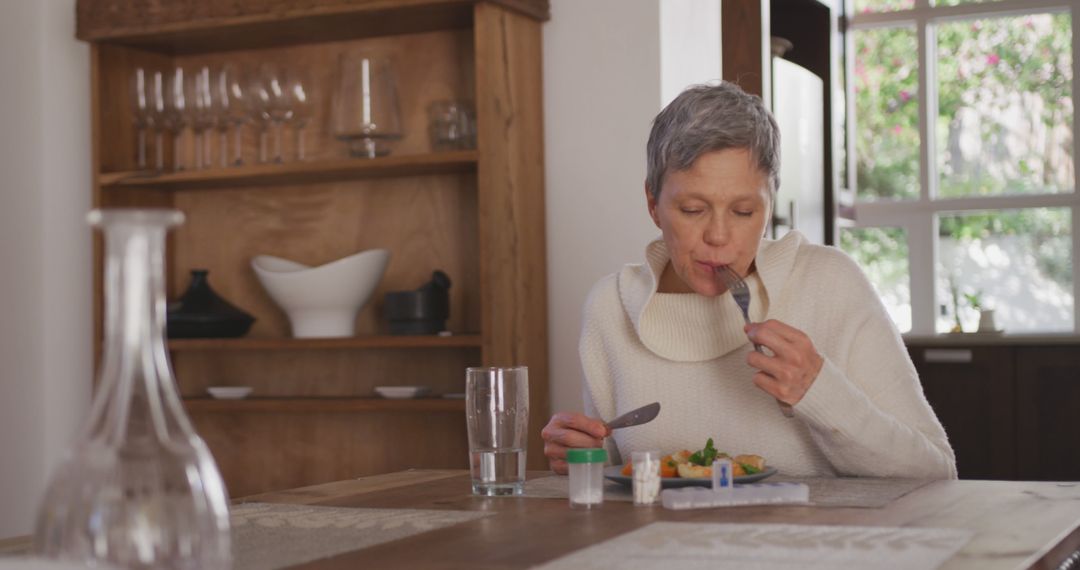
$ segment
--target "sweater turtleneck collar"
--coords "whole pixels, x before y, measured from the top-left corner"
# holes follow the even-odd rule
[[[673,361],[694,362],[714,359],[750,343],[743,330],[742,315],[730,292],[711,298],[692,293],[674,294],[657,292],[660,276],[671,258],[662,239],[656,239],[646,246],[646,263],[627,265],[618,275],[618,285],[622,304],[644,346],[659,356]],[[768,319],[769,299],[776,299],[784,288],[799,247],[806,240],[797,232],[791,232],[778,241],[762,240],[755,261],[756,272],[746,278],[751,294],[750,319],[755,322]]]

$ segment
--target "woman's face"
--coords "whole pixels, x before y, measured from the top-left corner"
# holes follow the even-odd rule
[[[693,292],[706,296],[715,296],[727,290],[714,278],[714,267],[728,265],[743,277],[749,273],[771,211],[771,197],[767,175],[758,169],[746,149],[727,149],[703,154],[686,170],[667,173],[663,180],[662,192],[656,200],[646,191],[650,216],[661,230],[672,261],[661,278],[660,292]]]

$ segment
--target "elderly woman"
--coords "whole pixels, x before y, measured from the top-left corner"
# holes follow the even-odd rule
[[[673,451],[701,448],[710,437],[722,451],[759,454],[782,473],[795,476],[847,476],[956,478],[955,459],[945,432],[927,402],[899,334],[865,276],[851,259],[837,249],[810,244],[795,231],[776,241],[762,240],[779,183],[779,131],[761,100],[728,83],[688,88],[655,118],[647,145],[648,162],[645,195],[649,214],[663,235],[645,248],[645,263],[628,265],[594,285],[586,303],[579,351],[585,374],[584,413],[556,413],[544,429],[545,453],[554,472],[566,473],[566,449],[606,445],[615,463],[635,450]],[[603,421],[655,400],[663,404],[660,416],[646,425],[611,432]],[[744,277],[752,296],[749,325],[716,272],[724,266]],[[777,403],[789,405],[794,413],[784,414]],[[754,352],[751,342],[767,348]]]

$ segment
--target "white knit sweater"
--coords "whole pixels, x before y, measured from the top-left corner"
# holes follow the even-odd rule
[[[711,298],[693,294],[657,293],[658,280],[669,258],[662,239],[648,244],[645,264],[630,264],[596,284],[587,299],[579,350],[586,378],[585,413],[606,420],[655,400],[662,404],[661,414],[649,424],[615,431],[609,443],[613,463],[632,450],[656,449],[665,453],[702,447],[710,436],[722,452],[759,454],[783,473],[795,476],[851,476],[956,478],[955,458],[943,428],[924,397],[919,380],[899,334],[872,287],[855,263],[839,250],[809,243],[795,231],[777,241],[763,240],[755,262],[757,271],[747,279],[752,291],[751,320],[777,319],[807,333],[825,362],[809,391],[794,408],[795,418],[784,418],[774,399],[751,382],[756,370],[746,364],[746,354],[752,348],[743,330],[742,316],[730,293]]]

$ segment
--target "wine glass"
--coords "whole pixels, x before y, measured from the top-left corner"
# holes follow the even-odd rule
[[[211,146],[208,132],[215,127],[217,118],[214,108],[211,92],[211,73],[209,67],[203,66],[196,71],[193,80],[193,93],[191,109],[191,125],[195,136],[196,158],[196,169],[208,168],[211,164],[210,154]]]
[[[345,52],[340,58],[339,81],[335,97],[334,119],[336,137],[348,143],[350,156],[372,158],[390,153],[389,142],[402,137],[402,128],[398,106],[395,74],[390,59],[357,52]]]
[[[151,77],[150,88],[150,100],[151,106],[150,113],[154,130],[155,166],[159,172],[164,170],[164,149],[163,136],[166,129],[167,116],[166,105],[167,98],[166,93],[167,89],[164,74],[160,71],[154,71]]]
[[[255,74],[251,78],[248,88],[247,107],[249,117],[258,130],[258,162],[263,163],[267,162],[266,136],[270,122],[268,109],[271,104],[271,97],[269,88],[259,75]]]
[[[231,64],[225,64],[214,77],[213,88],[213,104],[216,116],[216,125],[220,135],[220,158],[222,167],[228,166],[227,139],[228,128],[233,128],[234,140],[234,159],[233,164],[238,166],[243,164],[242,155],[242,127],[249,117],[249,111],[246,100],[247,90],[239,68]]]
[[[173,169],[179,171],[185,168],[182,158],[182,137],[184,129],[190,124],[192,103],[191,93],[193,92],[191,77],[182,67],[175,67],[160,89],[161,96],[159,108],[159,116],[161,128],[173,135]]]
[[[259,66],[257,74],[259,78],[258,82],[261,87],[259,93],[261,111],[267,121],[273,126],[274,134],[274,163],[283,163],[281,139],[282,130],[284,123],[290,120],[293,114],[292,101],[292,93],[288,90],[286,75],[276,65],[269,63],[264,63]]]
[[[134,124],[137,138],[137,168],[142,171],[147,165],[146,155],[147,145],[147,131],[155,129],[155,120],[153,94],[153,74],[140,67],[134,70],[131,83],[131,98]]]
[[[287,88],[290,94],[292,113],[290,122],[294,130],[296,138],[295,150],[297,161],[305,161],[305,148],[304,129],[310,119],[312,110],[311,91],[311,84],[308,74],[301,70],[295,70],[290,73]]]

